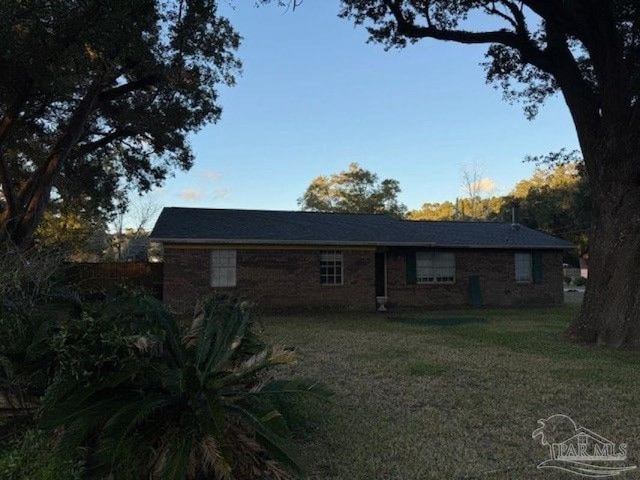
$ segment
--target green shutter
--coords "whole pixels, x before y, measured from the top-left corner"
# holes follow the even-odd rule
[[[475,307],[482,307],[483,303],[481,288],[480,283],[480,277],[476,275],[470,276],[469,281],[469,288],[471,305]]]
[[[414,251],[408,251],[406,255],[406,283],[409,285],[416,284],[417,282],[416,252]]]
[[[534,252],[532,255],[532,269],[533,283],[540,284],[543,280],[543,271],[542,252]]]

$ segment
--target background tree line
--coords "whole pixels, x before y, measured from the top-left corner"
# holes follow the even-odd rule
[[[583,163],[578,153],[562,151],[539,157],[527,157],[526,161],[536,163],[537,167],[532,176],[518,182],[507,195],[492,195],[494,189],[476,168],[462,170],[462,195],[458,198],[442,202],[426,202],[419,209],[409,210],[399,201],[400,185],[396,179],[379,179],[378,175],[352,162],[345,171],[326,176],[315,177],[298,202],[303,210],[345,213],[388,214],[397,217],[415,220],[450,221],[486,221],[515,222],[568,240],[577,245],[576,252],[567,252],[565,261],[577,267],[579,256],[588,256],[589,234],[592,222],[591,200]]]

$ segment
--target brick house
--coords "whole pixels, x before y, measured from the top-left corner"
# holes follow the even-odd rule
[[[190,311],[198,298],[211,291],[228,291],[242,294],[255,300],[264,310],[337,309],[375,310],[377,300],[385,299],[390,307],[418,307],[556,305],[563,302],[562,251],[574,247],[571,243],[524,226],[490,222],[444,222],[399,220],[383,215],[184,208],[164,208],[151,234],[151,239],[164,245],[164,300],[174,311]]]

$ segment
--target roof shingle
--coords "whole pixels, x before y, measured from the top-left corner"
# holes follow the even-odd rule
[[[168,207],[164,208],[151,234],[153,240],[168,243],[198,243],[203,244],[224,243],[293,244],[406,246],[423,246],[465,248],[530,248],[563,249],[573,248],[573,244],[564,240],[524,226],[493,222],[423,221],[400,220],[381,214],[347,214],[312,212],[187,208]]]

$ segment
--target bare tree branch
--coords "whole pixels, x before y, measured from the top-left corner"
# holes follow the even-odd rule
[[[489,15],[494,15],[500,17],[506,21],[517,30],[522,27],[515,18],[511,17],[502,11],[496,6],[496,2],[492,2],[490,6],[485,6],[484,9]]]

